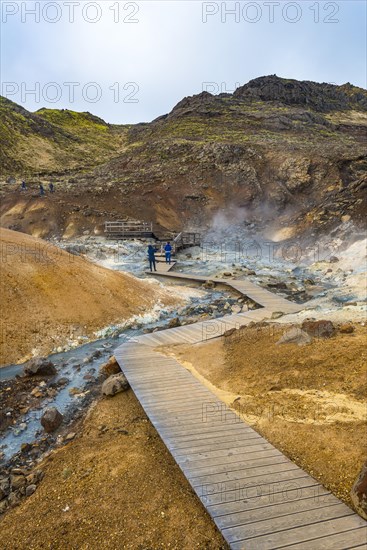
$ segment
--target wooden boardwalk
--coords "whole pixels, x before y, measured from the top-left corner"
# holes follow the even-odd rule
[[[304,550],[341,549],[367,549],[367,523],[256,432],[174,359],[160,353],[156,346],[180,343],[196,343],[217,337],[230,328],[246,325],[253,320],[260,320],[270,316],[273,311],[282,311],[285,305],[265,291],[258,293],[256,285],[245,282],[224,279],[225,283],[248,295],[251,291],[265,308],[141,336],[119,347],[115,355],[132,388],[154,426],[197,495],[232,549],[251,550],[270,550],[283,548]],[[292,303],[292,312],[302,307]]]

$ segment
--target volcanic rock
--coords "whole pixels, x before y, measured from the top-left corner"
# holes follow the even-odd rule
[[[47,433],[51,433],[55,431],[61,424],[63,420],[63,415],[58,411],[56,407],[51,407],[46,410],[41,419],[41,424]]]
[[[23,371],[25,375],[30,376],[53,376],[57,373],[55,366],[51,361],[46,358],[33,358],[25,364]]]
[[[103,395],[109,396],[113,396],[118,393],[126,391],[130,387],[128,382],[123,373],[119,373],[111,376],[103,383],[102,387],[102,391]]]

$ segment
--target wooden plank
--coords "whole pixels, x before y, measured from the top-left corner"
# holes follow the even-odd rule
[[[295,528],[312,525],[312,531],[315,536],[320,529],[320,522],[323,522],[347,517],[353,514],[353,511],[348,508],[343,504],[338,503],[331,505],[319,508],[315,507],[304,511],[291,513],[288,506],[288,514],[284,515],[278,517],[274,516],[264,520],[234,527],[227,528],[222,531],[229,543],[240,541],[244,541],[270,534],[273,538],[277,531],[289,533]],[[281,536],[287,537],[278,533],[277,535],[278,545]]]
[[[255,465],[248,466],[242,465],[244,467],[233,470],[228,470],[221,473],[211,474],[207,474],[199,476],[190,476],[190,481],[193,486],[201,486],[204,484],[223,484],[223,483],[236,480],[247,479],[258,476],[268,474],[294,470],[298,470],[297,465],[288,461],[284,461],[277,464],[273,464],[262,466]]]
[[[304,541],[298,544],[292,544],[292,550],[347,550],[345,549],[352,550],[362,549],[366,550],[367,546],[367,525],[356,529],[346,531],[325,537],[318,538],[307,541]]]
[[[308,484],[301,487],[291,488],[288,484],[275,486],[266,486],[258,492],[251,491],[249,487],[249,492],[246,499],[239,499],[213,505],[207,504],[206,506],[211,516],[218,522],[220,518],[229,517],[232,515],[238,514],[255,509],[266,508],[270,506],[277,506],[287,503],[290,510],[293,509],[293,504],[299,500],[312,499],[317,503],[322,502],[327,499],[330,492],[315,482],[313,485]]]
[[[271,550],[289,547],[293,548],[294,545],[313,540],[315,545],[315,540],[319,540],[324,537],[356,529],[362,526],[362,517],[355,521],[353,516],[349,515],[335,519],[323,520],[319,523],[309,524],[293,528],[287,528],[280,532],[274,532],[258,537],[230,543],[233,550]],[[319,550],[318,546],[313,546],[314,550]]]

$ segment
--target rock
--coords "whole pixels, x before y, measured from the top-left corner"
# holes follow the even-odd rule
[[[209,280],[204,282],[202,286],[207,289],[211,289],[215,287],[215,283],[212,281]]]
[[[72,440],[76,437],[76,433],[74,432],[70,432],[70,433],[66,435],[65,440],[66,441],[70,441]]]
[[[69,389],[69,395],[74,396],[79,394],[82,393],[82,390],[78,389],[80,388],[73,387]]]
[[[352,324],[348,323],[344,323],[344,324],[339,325],[339,332],[345,334],[350,334],[354,332],[355,328]]]
[[[232,307],[231,305],[231,311],[235,314],[240,313],[242,309],[242,306],[237,305],[233,305]]]
[[[308,334],[313,337],[320,338],[330,338],[335,332],[335,328],[332,322],[328,320],[320,320],[316,321],[306,320],[302,323],[301,329]]]
[[[271,316],[271,319],[277,319],[283,316],[284,316],[284,312],[278,311],[274,311]]]
[[[285,332],[282,336],[276,343],[276,345],[283,344],[298,344],[299,346],[306,345],[311,343],[312,339],[308,334],[299,328],[294,327],[289,330]]]
[[[13,492],[9,494],[8,500],[9,506],[14,507],[20,504],[20,497],[17,493]]]
[[[41,419],[41,424],[47,433],[51,433],[55,431],[61,424],[63,420],[63,415],[58,411],[56,407],[51,407],[46,410]]]
[[[10,482],[8,478],[6,477],[4,478],[0,478],[0,501],[9,495],[10,491]]]
[[[36,491],[37,487],[35,484],[32,484],[26,487],[25,496],[28,497],[30,496]]]
[[[115,356],[111,356],[107,362],[101,366],[100,365],[99,372],[100,374],[107,377],[112,375],[121,372],[121,369],[119,365],[116,360]]]
[[[270,288],[274,288],[278,289],[283,290],[287,289],[287,287],[286,283],[282,282],[275,282],[273,283],[269,283],[266,285]]]
[[[314,280],[310,278],[306,278],[308,279],[304,279],[303,282],[306,285],[314,286],[316,284]]]
[[[329,260],[330,263],[334,263],[339,262],[339,258],[338,258],[335,256],[331,256]]]
[[[0,515],[2,514],[8,509],[9,505],[7,500],[2,500],[0,503]]]
[[[23,373],[27,376],[54,376],[57,372],[55,367],[53,363],[46,358],[33,358],[24,365]]]
[[[129,384],[123,373],[119,373],[121,374],[116,374],[111,376],[106,380],[104,382],[102,386],[102,391],[103,395],[109,396],[113,396],[121,392],[125,391],[129,388]]]
[[[225,277],[232,277],[233,274],[230,272],[224,272],[223,275]]]
[[[102,351],[103,350],[97,349],[94,351],[93,352],[90,357],[93,359],[94,359],[98,358],[102,356]]]
[[[69,383],[69,379],[65,377],[63,377],[59,379],[56,384],[57,384],[58,387],[64,386],[68,384]]]
[[[358,514],[366,520],[367,520],[367,462],[365,462],[360,473],[355,482],[352,488],[350,493],[351,499]]]
[[[26,484],[26,479],[24,475],[11,475],[10,478],[11,487],[13,491],[25,486]]]
[[[341,221],[344,223],[348,222],[349,220],[350,222],[351,216],[349,215],[344,215],[342,216],[341,217]]]
[[[22,443],[21,447],[21,451],[22,453],[26,453],[30,451],[32,449],[32,445],[31,445],[28,443]]]
[[[39,398],[43,396],[43,394],[39,387],[35,387],[31,392],[31,395],[37,398]]]
[[[181,323],[179,317],[174,317],[176,318],[171,319],[168,324],[168,328],[173,328],[181,326]]]

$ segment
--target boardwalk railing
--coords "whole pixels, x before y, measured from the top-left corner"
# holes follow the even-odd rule
[[[185,248],[196,246],[200,246],[201,242],[201,234],[193,232],[180,232],[174,239],[175,252]]]
[[[105,231],[107,238],[119,238],[142,237],[153,237],[153,222],[129,221],[114,221],[112,222],[105,222]]]

